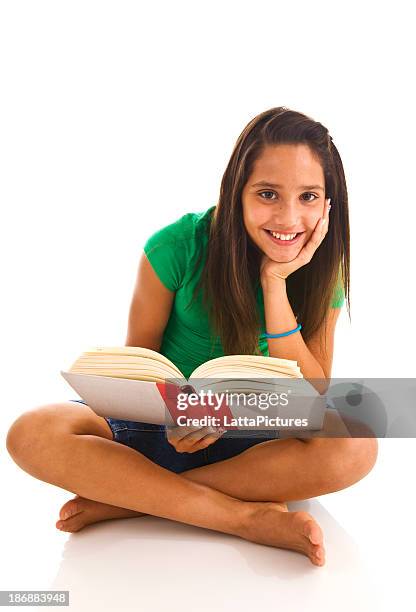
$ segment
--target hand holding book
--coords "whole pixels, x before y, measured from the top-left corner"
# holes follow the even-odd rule
[[[174,447],[177,452],[184,452],[191,453],[196,452],[205,448],[219,439],[224,430],[223,428],[210,426],[202,427],[178,425],[178,426],[167,427],[167,439]],[[195,393],[195,389],[190,385],[185,385],[180,388],[183,394]]]
[[[213,427],[209,426],[200,428],[183,426],[175,426],[167,428],[167,440],[173,445],[177,452],[183,452],[192,453],[203,449],[207,447],[218,440],[221,434],[215,431]]]

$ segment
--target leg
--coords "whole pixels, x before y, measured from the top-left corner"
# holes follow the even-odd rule
[[[112,442],[107,436],[102,437],[102,418],[99,426],[90,408],[84,405],[63,403],[45,406],[25,413],[14,422],[8,434],[7,443],[8,450],[17,464],[36,478],[97,501],[209,528],[232,532],[239,526],[228,519],[229,511],[234,509],[237,518],[244,509],[241,502],[202,485],[192,483],[176,474],[160,467],[141,454],[126,446]]]
[[[312,516],[305,512],[284,512],[274,503],[247,502],[234,498],[208,486],[194,482],[159,466],[137,451],[109,439],[109,431],[105,420],[98,416],[86,405],[65,402],[41,407],[23,414],[12,424],[7,437],[7,448],[16,463],[23,469],[35,477],[92,500],[234,535],[263,544],[297,550],[309,556],[312,562],[318,565],[323,565],[322,532]]]
[[[303,432],[303,438],[280,439],[260,443],[231,458],[219,461],[212,464],[184,471],[180,474],[195,482],[207,485],[245,501],[291,501],[313,497],[343,489],[363,478],[373,467],[377,454],[377,440],[371,437],[371,431],[363,425],[346,417],[342,421],[337,410],[327,410],[323,429],[316,432]],[[302,474],[302,478],[293,483],[292,473]],[[351,438],[351,430],[355,436],[366,434],[366,438]],[[290,435],[294,436],[298,432],[292,431]],[[262,465],[262,471],[258,470],[258,465]]]
[[[328,410],[325,419],[324,430],[317,432],[310,432],[308,437],[299,439],[294,438],[271,440],[259,444],[230,459],[184,472],[185,477],[194,481],[217,489],[237,498],[249,501],[284,500],[285,502],[310,498],[337,491],[350,486],[364,477],[374,466],[377,456],[377,439],[373,437],[349,437],[349,429],[357,431],[358,426],[364,435],[371,436],[371,432],[355,422],[344,417],[342,421],[336,410]],[[331,437],[336,435],[345,437]]]
[[[323,431],[310,433],[310,438],[302,439],[281,439],[262,442],[231,458],[208,465],[185,471],[181,475],[194,482],[205,485],[242,500],[249,501],[291,501],[310,498],[346,488],[364,477],[374,465],[377,454],[377,442],[375,438],[329,437],[336,434],[346,436],[350,434],[335,410],[329,410],[326,417]],[[120,518],[120,509],[113,511],[111,507],[101,509],[95,508],[90,520],[100,520],[99,515],[108,518]],[[82,527],[90,516],[85,516],[71,522],[70,527]],[[77,509],[76,503],[71,500],[63,509],[75,513]],[[87,501],[77,502],[78,508],[86,507]],[[352,423],[346,421],[351,429]]]

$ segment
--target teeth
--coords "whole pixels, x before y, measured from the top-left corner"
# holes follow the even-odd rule
[[[297,234],[281,234],[269,230],[272,235],[276,238],[278,238],[284,240],[290,240],[294,238]]]

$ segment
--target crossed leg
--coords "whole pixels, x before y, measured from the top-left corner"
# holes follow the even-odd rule
[[[258,444],[229,459],[185,471],[180,474],[185,478],[210,487],[239,499],[247,501],[275,501],[281,504],[283,510],[288,510],[285,502],[313,497],[343,489],[363,478],[373,467],[377,454],[377,441],[373,438],[351,438],[351,430],[357,429],[357,423],[346,419],[342,420],[336,410],[327,410],[323,430],[309,433],[306,437],[271,440]],[[106,519],[146,516],[142,513],[102,503],[77,496],[62,505],[56,526],[64,531],[78,531],[88,524]],[[103,433],[111,439],[112,435],[106,421],[102,419],[104,427]],[[363,435],[370,435],[367,429]]]
[[[230,459],[177,475],[157,465],[137,451],[112,441],[112,434],[105,419],[97,416],[88,406],[68,402],[39,408],[22,415],[12,424],[7,437],[7,449],[19,466],[35,477],[75,493],[79,496],[78,500],[92,500],[96,505],[96,519],[113,518],[146,513],[232,534],[263,544],[297,550],[309,556],[315,565],[322,565],[324,553],[321,528],[307,512],[289,512],[278,500],[302,499],[345,487],[363,477],[373,466],[377,450],[356,437],[345,446],[346,438],[335,440],[273,440],[259,444]],[[340,477],[339,462],[342,458],[345,473]],[[298,474],[298,481],[294,481],[293,474]],[[87,513],[85,509],[77,514]]]

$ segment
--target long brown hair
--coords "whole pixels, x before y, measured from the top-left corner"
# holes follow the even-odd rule
[[[304,114],[282,107],[276,107],[263,112],[250,121],[239,136],[232,153],[221,182],[220,197],[211,221],[206,261],[194,295],[203,287],[203,302],[209,314],[211,323],[223,346],[224,354],[260,354],[258,343],[261,326],[256,299],[256,291],[260,282],[259,270],[262,253],[249,236],[244,226],[241,194],[256,161],[266,147],[281,144],[306,144],[318,156],[324,172],[326,197],[331,199],[331,207],[329,228],[324,240],[315,252],[310,262],[298,269],[287,277],[286,286],[288,298],[297,321],[302,323],[301,335],[305,341],[312,336],[325,320],[337,285],[343,286],[350,318],[350,253],[348,199],[347,189],[343,166],[339,153],[326,127]]]

